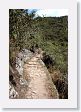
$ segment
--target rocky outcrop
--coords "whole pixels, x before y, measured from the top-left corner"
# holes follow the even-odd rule
[[[22,76],[23,74],[23,67],[27,60],[28,60],[32,57],[33,53],[30,51],[26,49],[24,49],[17,55],[16,60],[16,68],[20,75]]]
[[[22,91],[23,90],[26,88],[27,88],[28,82],[24,79],[23,78],[23,69],[24,65],[26,62],[28,60],[32,57],[33,53],[26,49],[24,49],[17,55],[16,60],[16,66],[14,69],[10,64],[9,69],[9,82],[10,80],[9,89],[10,87],[9,92],[9,98],[22,98],[23,95],[21,94],[23,94]],[[19,95],[14,95],[14,96],[12,95],[17,93]]]
[[[23,69],[24,65],[28,59],[29,60],[33,55],[34,54],[30,51],[26,49],[23,49],[18,55],[16,58],[16,68],[18,72],[20,75],[20,85],[28,85],[28,82],[24,79],[23,78]]]
[[[14,71],[15,70],[10,69],[10,71],[14,72],[12,73],[15,77],[16,78],[12,78],[12,83],[15,79],[16,86],[15,84],[14,89],[10,84],[10,88],[13,88],[9,90],[10,92],[9,91],[10,98],[28,99],[58,99],[59,97],[58,91],[57,90],[55,86],[52,81],[50,74],[47,69],[45,65],[41,59],[41,53],[37,51],[34,54],[29,51],[30,50],[23,49],[23,51],[19,53],[17,57],[16,58],[16,71],[17,69],[18,73],[15,72],[18,77],[19,75],[19,78],[15,76]],[[14,93],[14,98],[13,96]]]

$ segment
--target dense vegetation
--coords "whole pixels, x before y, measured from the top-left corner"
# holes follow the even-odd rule
[[[28,14],[28,10],[18,9],[13,9],[15,10],[10,9],[9,12],[9,27],[10,45],[10,64],[11,66],[15,66],[15,59],[18,52],[24,48],[28,49],[34,52],[34,50],[36,47],[41,48],[44,52],[43,57],[42,61],[43,60],[47,67],[50,73],[53,74],[55,70],[56,71],[58,72],[56,73],[61,75],[57,77],[60,80],[62,80],[62,84],[63,83],[61,87],[62,88],[61,91],[63,88],[67,88],[67,83],[68,65],[68,18],[67,16],[59,17],[39,17],[35,18],[35,12],[33,12],[30,14]],[[67,92],[64,97],[62,97],[63,95],[59,98],[66,98],[68,97]],[[58,88],[59,84],[61,85],[60,83],[58,84],[53,80],[54,83],[56,83],[56,87]],[[65,89],[64,91],[68,92],[68,88],[67,90]],[[56,78],[52,75],[52,78]],[[66,84],[63,86],[64,82]]]

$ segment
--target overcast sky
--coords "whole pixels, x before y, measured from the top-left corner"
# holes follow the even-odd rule
[[[68,9],[30,9],[29,12],[30,14],[32,10],[35,10],[36,12],[36,16],[39,16],[44,17],[42,16],[49,17],[57,17],[64,16],[68,15]]]

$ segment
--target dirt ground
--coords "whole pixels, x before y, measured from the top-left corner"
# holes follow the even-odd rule
[[[52,81],[51,77],[47,69],[44,64],[40,58],[40,56],[41,55],[37,54],[34,56],[28,61],[27,62],[24,66],[24,71],[23,78],[27,80],[28,82],[28,86],[26,92],[25,90],[25,94],[24,98],[31,99],[58,99],[59,97],[58,92],[55,86]]]

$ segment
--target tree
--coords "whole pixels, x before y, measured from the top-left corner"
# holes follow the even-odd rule
[[[10,42],[9,40],[10,44],[9,42],[10,48],[10,62],[15,64],[15,60],[17,52],[22,49],[24,48],[25,43],[27,43],[27,39],[28,37],[27,32],[30,32],[30,28],[31,30],[32,28],[33,21],[34,13],[33,11],[29,16],[28,11],[29,10],[21,9],[10,9],[9,12],[9,34]]]

